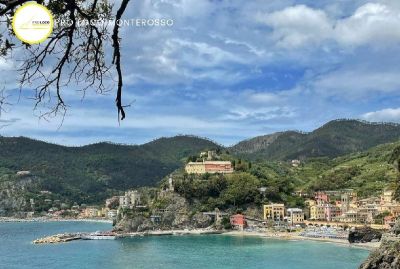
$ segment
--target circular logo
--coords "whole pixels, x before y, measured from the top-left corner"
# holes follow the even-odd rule
[[[46,7],[35,2],[28,2],[17,9],[14,16],[12,20],[12,24],[13,30],[18,39],[26,43],[31,44],[38,44],[42,42],[48,38],[52,32],[54,24],[53,17],[51,13]]]

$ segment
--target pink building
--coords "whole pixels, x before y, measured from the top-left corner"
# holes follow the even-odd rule
[[[316,192],[315,195],[315,200],[316,200],[318,205],[321,205],[329,203],[329,198],[328,194],[327,194],[324,192]]]
[[[332,221],[337,217],[341,215],[341,211],[340,207],[335,206],[335,205],[330,204],[326,204],[324,205],[324,209],[325,219],[328,221]]]

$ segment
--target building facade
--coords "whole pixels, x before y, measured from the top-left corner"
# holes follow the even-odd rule
[[[270,204],[268,205],[264,205],[264,220],[270,220],[279,221],[283,221],[285,216],[285,208],[284,204]]]
[[[291,208],[287,209],[287,211],[288,216],[287,219],[288,223],[292,225],[297,224],[303,223],[304,221],[304,213],[302,209],[296,208]]]
[[[314,206],[310,206],[310,219],[313,220],[324,220],[325,218],[325,213],[324,206],[322,205],[312,205]]]
[[[232,165],[230,161],[204,161],[202,162],[190,162],[186,164],[185,169],[186,173],[191,174],[219,173],[233,173],[233,169]]]

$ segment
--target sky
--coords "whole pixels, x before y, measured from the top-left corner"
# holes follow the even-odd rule
[[[60,118],[45,120],[38,118],[43,109],[33,110],[34,101],[29,97],[31,88],[23,87],[21,95],[18,86],[18,56],[0,60],[0,87],[5,88],[13,104],[0,117],[0,134],[4,136],[24,136],[66,145],[82,145],[102,141],[131,144],[141,144],[163,136],[190,134],[208,138],[227,146],[251,137],[287,130],[311,131],[331,120],[341,118],[355,118],[369,121],[400,122],[400,0],[378,0],[374,1],[346,0],[293,1],[289,0],[139,0],[130,2],[124,19],[173,19],[173,26],[121,26],[122,61],[124,77],[124,102],[133,104],[126,109],[127,118],[119,124],[114,103],[115,89],[104,95],[96,95],[94,89],[87,92],[83,100],[79,85],[72,84],[63,91],[68,107],[67,115],[60,127]]]

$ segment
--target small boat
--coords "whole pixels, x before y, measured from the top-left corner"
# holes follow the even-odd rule
[[[116,234],[113,232],[101,232],[97,231],[97,232],[87,234],[83,234],[81,235],[81,239],[86,240],[112,240],[116,239]]]

